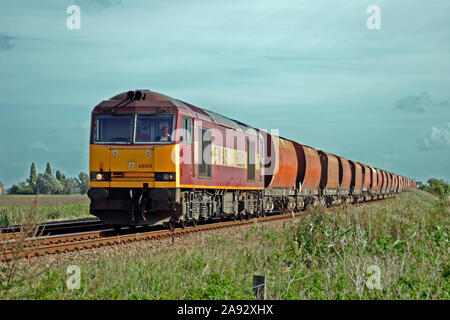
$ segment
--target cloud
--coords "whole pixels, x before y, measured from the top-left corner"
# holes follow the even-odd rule
[[[411,95],[401,99],[395,102],[395,107],[402,110],[420,113],[423,113],[431,108],[438,107],[449,107],[450,105],[448,101],[435,101],[431,99],[430,95],[426,92],[422,92],[421,94],[417,95]]]
[[[37,141],[29,146],[32,148],[37,149],[41,149],[47,151],[47,152],[50,151],[50,148],[42,143],[43,142]]]
[[[10,36],[5,33],[1,32],[0,33],[0,50],[7,50],[12,48],[15,46],[14,39],[15,41],[15,37]]]
[[[441,127],[432,127],[430,132],[423,138],[418,141],[418,149],[424,151],[434,149],[443,149],[450,148],[450,121]]]

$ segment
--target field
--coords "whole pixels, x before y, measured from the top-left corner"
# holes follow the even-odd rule
[[[265,275],[267,284],[266,290],[268,299],[449,299],[450,286],[449,239],[448,241],[450,209],[448,201],[438,200],[429,194],[419,191],[411,191],[383,201],[357,207],[345,206],[326,211],[322,208],[312,210],[309,214],[293,220],[281,221],[193,235],[166,241],[141,242],[119,246],[37,258],[22,262],[17,265],[16,280],[0,288],[0,298],[7,299],[254,299],[252,289],[252,275]],[[66,272],[69,265],[79,266],[81,273],[80,289],[69,290],[65,285],[69,276]]]
[[[35,199],[37,200],[37,206],[55,206],[60,205],[71,204],[86,203],[90,201],[87,195],[72,194],[74,195],[37,195],[39,196],[31,195],[0,195],[0,207],[11,206],[26,206],[32,205]]]
[[[11,225],[21,224],[24,215],[36,201],[36,206],[35,210],[37,214],[36,222],[45,222],[58,220],[75,219],[87,217],[92,217],[89,213],[89,198],[85,195],[41,195],[37,196],[31,195],[0,195],[0,227]]]

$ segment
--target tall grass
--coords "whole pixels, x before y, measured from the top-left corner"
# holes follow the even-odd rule
[[[50,206],[35,206],[36,222],[40,223],[58,220],[66,220],[89,217],[94,217],[89,214],[89,203],[79,203],[75,204],[71,204]],[[19,225],[26,215],[30,208],[26,206],[9,206],[7,207],[0,207],[0,227]]]
[[[26,265],[21,262],[21,253],[25,246],[25,241],[35,238],[43,234],[38,230],[37,219],[37,199],[31,206],[18,217],[20,226],[20,230],[17,235],[14,242],[10,243],[7,241],[0,243],[0,293],[5,292],[23,282],[31,280],[37,277],[45,271],[46,266],[39,264]],[[32,239],[32,243],[29,245],[35,245]]]
[[[205,240],[176,239],[176,243],[182,243],[181,249],[173,247],[168,243],[159,245],[154,243],[152,248],[146,243],[140,243],[115,251],[100,251],[87,258],[86,252],[75,255],[60,266],[51,267],[43,276],[10,289],[4,296],[8,298],[77,299],[253,299],[252,276],[257,274],[266,276],[268,299],[449,299],[450,288],[449,283],[450,265],[448,260],[449,202],[439,201],[424,192],[412,191],[371,205],[359,207],[345,206],[329,211],[319,208],[292,223],[256,224],[244,231],[225,231],[207,236]],[[67,278],[66,267],[70,264],[78,264],[82,273],[80,290],[69,290],[64,286]],[[368,282],[373,275],[370,266],[377,266],[379,271],[380,289],[369,289]]]

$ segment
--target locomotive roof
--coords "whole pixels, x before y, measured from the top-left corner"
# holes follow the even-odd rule
[[[125,108],[129,107],[134,108],[157,107],[174,107],[181,111],[181,110],[197,118],[235,129],[247,130],[250,129],[256,129],[249,125],[233,119],[224,116],[209,110],[203,109],[177,99],[155,92],[148,90],[135,90],[134,93],[140,91],[143,98],[138,100],[133,100],[129,98],[129,92],[123,92],[107,100],[100,102],[96,107],[103,109],[106,108],[108,109]]]

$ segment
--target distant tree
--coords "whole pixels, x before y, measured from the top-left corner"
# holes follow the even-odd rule
[[[33,162],[30,169],[30,175],[28,179],[27,180],[28,184],[34,186],[36,183],[37,179],[37,175],[35,165]]]
[[[25,182],[19,182],[20,191],[20,194],[34,194],[35,192],[35,191],[34,187],[30,185]]]
[[[0,180],[0,196],[2,194],[4,190],[4,186],[2,182]]]
[[[441,179],[431,178],[428,180],[428,184],[423,184],[420,188],[420,189],[439,196],[444,197],[450,194],[450,185],[445,181]]]
[[[81,172],[78,177],[79,178],[78,185],[81,194],[85,194],[88,191],[89,187],[89,176],[87,173]]]
[[[33,162],[30,169],[30,174],[28,180],[27,178],[27,182],[32,189],[33,190],[33,194],[36,193],[36,187],[37,175],[35,165]],[[28,190],[31,188],[26,188],[28,192]]]
[[[57,180],[60,181],[62,180],[62,175],[60,171],[58,169],[56,172],[56,176],[55,174]]]
[[[51,163],[47,163],[46,167],[45,174],[47,174],[51,176],[52,176],[52,170],[50,164]]]
[[[62,173],[60,182],[63,188],[61,193],[65,194],[69,194],[73,192],[74,190],[78,188],[78,182],[76,178],[68,178],[64,175]]]
[[[9,194],[18,194],[20,189],[18,185],[15,184],[14,183],[8,191]]]
[[[39,174],[37,180],[36,187],[39,193],[42,194],[53,194],[62,193],[63,189],[63,187],[61,183],[53,176],[47,173],[43,173],[45,174]]]
[[[13,194],[34,194],[35,192],[35,191],[34,187],[25,182],[19,182],[18,184],[14,184],[8,191],[8,193]]]

